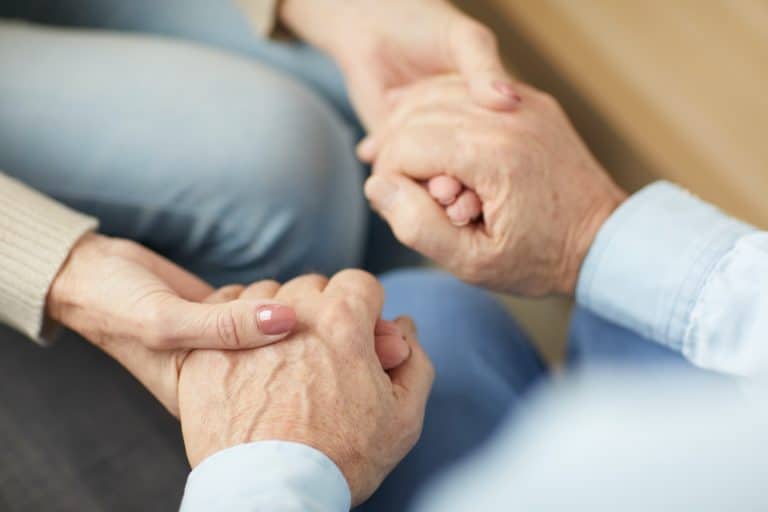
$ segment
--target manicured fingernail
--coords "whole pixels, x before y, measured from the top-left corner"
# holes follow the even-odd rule
[[[256,313],[259,330],[266,335],[279,335],[289,333],[295,326],[297,321],[295,312],[292,308],[281,305],[266,305],[258,308]]]
[[[381,211],[385,211],[389,209],[394,202],[396,198],[398,190],[398,186],[393,182],[388,179],[378,176],[372,176],[368,181],[366,188],[366,194],[376,210]]]
[[[516,92],[513,85],[511,83],[502,81],[495,81],[493,84],[494,89],[502,95],[511,100],[516,101],[514,102],[519,103],[523,100]]]

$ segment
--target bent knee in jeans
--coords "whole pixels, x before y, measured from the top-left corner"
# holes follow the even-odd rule
[[[5,99],[0,104],[0,166],[10,174],[82,211],[99,216],[103,232],[144,242],[215,283],[290,276],[308,270],[328,272],[359,263],[366,221],[361,185],[363,172],[355,157],[353,136],[339,115],[315,93],[292,79],[248,59],[186,43],[142,36],[75,30],[52,30],[21,23],[0,24],[0,85]],[[40,82],[55,88],[56,94],[41,94]]]

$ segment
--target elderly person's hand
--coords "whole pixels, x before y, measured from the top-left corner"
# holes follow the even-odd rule
[[[295,306],[301,327],[287,340],[268,347],[241,352],[194,351],[184,360],[180,380],[180,417],[189,460],[193,467],[214,453],[239,444],[262,440],[281,440],[306,444],[322,452],[335,462],[346,478],[355,504],[365,500],[412,447],[420,435],[426,402],[433,378],[432,364],[417,343],[413,326],[406,318],[396,320],[411,347],[411,355],[401,366],[389,372],[382,370],[374,345],[374,333],[383,303],[383,289],[372,276],[360,271],[344,271],[329,280],[319,276],[300,277],[282,286],[269,282],[256,284],[242,295],[251,300],[269,301],[274,299]]]
[[[459,277],[494,289],[534,296],[556,293],[573,294],[583,260],[601,225],[626,197],[591,154],[575,131],[558,103],[550,96],[523,84],[515,84],[523,100],[514,112],[492,112],[471,102],[465,81],[457,77],[444,77],[414,88],[400,99],[398,109],[370,141],[376,170],[366,185],[366,195],[403,243],[438,261]],[[432,200],[419,182],[444,173],[457,178],[477,194],[482,202],[482,222],[463,227],[452,225],[442,208]]]
[[[351,99],[361,119],[369,130],[377,130],[391,111],[401,90],[428,78],[451,72],[459,73],[468,83],[471,98],[479,105],[491,109],[512,110],[520,100],[500,58],[495,35],[487,27],[464,14],[446,0],[284,0],[281,7],[281,19],[299,35],[333,57],[344,73]],[[481,212],[478,197],[452,177],[443,175],[435,177],[426,184],[434,199],[446,208],[450,219],[457,226],[469,225]],[[361,159],[370,160],[369,152],[364,142],[358,151]]]
[[[515,108],[518,98],[500,60],[494,34],[485,26],[465,15],[445,0],[283,0],[280,14],[282,21],[301,37],[325,51],[334,58],[344,73],[352,100],[365,125],[370,129],[376,128],[389,112],[390,93],[398,88],[432,76],[449,72],[459,72],[469,83],[473,100],[486,107],[500,109]]]

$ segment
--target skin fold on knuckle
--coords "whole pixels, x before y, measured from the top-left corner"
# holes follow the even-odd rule
[[[336,343],[341,343],[353,337],[357,326],[358,321],[356,311],[350,303],[348,297],[337,297],[328,300],[318,315],[317,324],[317,329],[322,337]]]
[[[350,297],[357,300],[353,305],[363,308],[375,297],[383,294],[383,289],[378,279],[367,271],[356,269],[348,269],[337,274],[338,278],[344,282],[346,287],[350,290]]]

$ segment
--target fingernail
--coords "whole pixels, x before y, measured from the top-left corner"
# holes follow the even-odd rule
[[[513,85],[511,83],[502,81],[495,81],[493,84],[494,89],[501,94],[509,99],[513,100],[517,103],[521,103],[522,99],[516,92]]]
[[[402,361],[404,361],[411,356],[411,348],[405,339],[405,336],[402,337],[403,342],[400,345],[398,349],[398,354]]]
[[[293,309],[289,307],[281,305],[266,305],[258,308],[256,314],[259,330],[266,335],[279,335],[288,333],[293,329],[296,323],[296,315]]]
[[[398,190],[398,186],[388,179],[378,176],[374,176],[369,179],[366,189],[367,195],[376,209],[380,211],[385,211],[390,208],[396,197]]]

